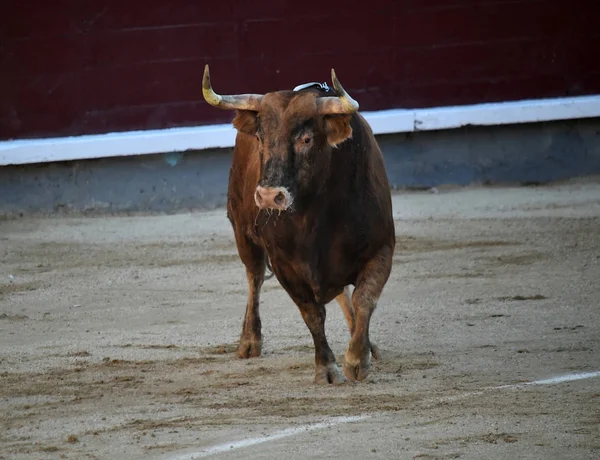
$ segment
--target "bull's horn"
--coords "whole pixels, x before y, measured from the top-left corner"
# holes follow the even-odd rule
[[[319,112],[323,114],[351,114],[358,111],[359,105],[345,90],[337,78],[334,68],[331,73],[334,88],[340,97],[323,97],[318,99]]]
[[[246,110],[259,111],[263,95],[257,94],[227,95],[220,95],[214,92],[211,85],[209,69],[208,63],[205,66],[202,84],[202,88],[204,99],[211,105],[223,109],[236,110]]]

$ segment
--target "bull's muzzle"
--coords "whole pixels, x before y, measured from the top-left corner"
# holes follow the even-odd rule
[[[254,197],[256,205],[261,209],[270,209],[284,211],[290,207],[292,203],[292,198],[286,187],[265,187],[257,186]]]

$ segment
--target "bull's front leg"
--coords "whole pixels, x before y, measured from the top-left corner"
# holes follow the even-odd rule
[[[238,357],[243,358],[260,357],[262,348],[261,322],[259,311],[260,293],[264,278],[264,268],[255,270],[251,270],[247,268],[248,290],[248,298],[238,350]]]
[[[370,372],[370,357],[372,349],[376,353],[376,348],[371,343],[369,337],[369,330],[370,320],[382,291],[390,275],[392,262],[393,249],[386,247],[379,251],[365,266],[359,275],[352,298],[352,304],[354,308],[354,329],[345,355],[344,374],[349,380],[364,380]]]
[[[266,266],[265,257],[265,251],[259,246],[254,243],[234,225],[234,229],[238,253],[246,268],[246,272],[248,284],[248,297],[241,335],[237,353],[238,357],[243,358],[259,357],[261,355],[262,347],[261,320],[259,310],[261,288],[263,284]]]
[[[298,307],[307,326],[311,333],[314,342],[315,352],[315,383],[320,384],[338,384],[346,381],[336,362],[335,357],[327,341],[325,333],[325,328],[326,310],[324,305],[313,303],[307,303],[297,302]]]

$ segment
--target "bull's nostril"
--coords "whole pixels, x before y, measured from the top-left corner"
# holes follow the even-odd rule
[[[284,196],[283,192],[279,192],[274,199],[274,200],[277,205],[281,205],[283,204],[285,200],[285,194]]]

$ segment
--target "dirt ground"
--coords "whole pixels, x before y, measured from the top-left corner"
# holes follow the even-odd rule
[[[371,335],[384,353],[366,382],[325,388],[313,384],[313,344],[298,311],[274,278],[266,282],[261,301],[265,350],[261,359],[237,360],[234,353],[246,300],[246,281],[224,210],[165,216],[59,218],[27,218],[0,222],[0,459],[189,459],[207,455],[206,449],[229,442],[245,441],[213,456],[220,458],[364,458],[585,459],[600,458],[600,377],[513,387],[509,385],[600,369],[600,180],[589,179],[543,187],[519,188],[471,188],[394,194],[398,241],[392,274],[372,321]],[[328,338],[341,361],[349,336],[340,310],[334,302],[328,308]],[[301,428],[340,417],[366,416],[359,420],[319,429]],[[296,427],[303,431],[252,445],[252,440]]]

